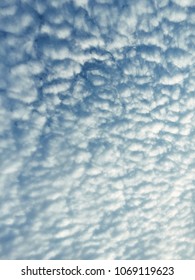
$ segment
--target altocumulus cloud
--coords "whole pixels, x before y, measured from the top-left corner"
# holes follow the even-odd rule
[[[0,135],[1,164],[0,173],[0,259],[195,259],[195,115],[195,8],[193,0],[73,0],[44,0],[5,0],[0,3]]]

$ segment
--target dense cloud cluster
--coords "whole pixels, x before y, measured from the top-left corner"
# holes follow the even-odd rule
[[[0,259],[195,259],[195,114],[195,8],[193,0],[57,0],[5,0],[0,2],[0,136],[1,167],[0,185]]]

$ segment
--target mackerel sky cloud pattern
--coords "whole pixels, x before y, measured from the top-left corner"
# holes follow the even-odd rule
[[[195,259],[195,65],[195,2],[191,0],[58,0],[5,0],[0,3],[0,192],[0,259]]]

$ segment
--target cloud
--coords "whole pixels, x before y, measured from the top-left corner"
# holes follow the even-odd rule
[[[194,136],[194,82],[193,5],[192,1],[113,1],[109,0],[57,1],[28,1],[22,0],[20,6],[17,1],[6,0],[1,6],[0,19],[1,30],[0,63],[0,129],[1,135],[0,148],[1,154],[0,197],[0,259],[195,259],[194,234]]]

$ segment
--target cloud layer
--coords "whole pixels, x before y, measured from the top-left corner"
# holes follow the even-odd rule
[[[0,117],[0,136],[1,165],[0,172],[0,259],[195,259],[195,136],[195,70],[194,66],[195,58],[195,10],[194,1],[188,0],[157,1],[141,0],[123,1],[109,0],[44,0],[5,0],[0,5]]]

